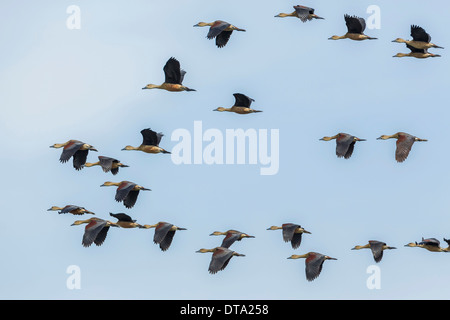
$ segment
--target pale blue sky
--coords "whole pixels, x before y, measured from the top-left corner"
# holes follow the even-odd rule
[[[398,52],[408,52],[404,45],[390,42],[397,37],[409,38],[410,24],[423,26],[439,46],[450,47],[450,37],[445,26],[450,5],[445,0],[427,3],[428,14],[423,13],[423,1],[311,1],[307,2],[241,1],[213,2],[205,0],[187,1],[1,1],[0,40],[3,45],[0,62],[3,148],[0,159],[3,170],[3,206],[4,226],[0,235],[3,261],[0,270],[4,276],[0,292],[1,299],[448,299],[450,256],[402,246],[423,237],[450,238],[447,134],[450,114],[445,104],[449,85],[447,49],[434,51],[443,57],[432,59],[392,58]],[[140,144],[140,130],[149,127],[165,134],[160,146],[169,150],[177,143],[170,139],[172,131],[182,128],[193,131],[194,121],[202,121],[204,129],[280,129],[280,169],[276,176],[260,176],[259,165],[174,165],[169,156],[120,151],[126,145]],[[80,246],[84,227],[69,226],[77,217],[45,211],[52,205],[79,204],[108,219],[109,212],[125,212],[144,225],[166,220],[189,230],[177,233],[170,249],[164,253],[152,242],[153,230],[111,230],[103,246],[86,248]],[[75,138],[94,145],[100,152],[89,154],[88,161],[96,161],[98,155],[114,156],[130,166],[113,176],[93,167],[75,171],[70,163],[59,164],[60,150],[48,148],[51,144]],[[207,270],[211,255],[195,253],[197,249],[218,246],[223,237],[209,237],[210,232],[236,229],[256,236],[234,244],[232,248],[247,257],[233,258],[225,270],[211,276]],[[329,36],[345,34],[344,13],[367,17],[366,8],[374,4],[381,8],[381,29],[365,31],[380,40],[359,42],[326,40]],[[187,72],[183,84],[198,91],[177,93],[140,89],[146,84],[163,82],[162,66],[173,55]],[[399,249],[386,252],[381,263],[381,290],[368,290],[366,268],[374,263],[370,251],[350,251],[353,246],[373,239],[384,241]],[[154,190],[140,195],[135,208],[126,209],[114,200],[114,189],[98,187],[105,181],[131,180]],[[198,21],[224,20],[248,31],[234,33],[226,47],[219,49],[206,38],[207,28],[192,28]],[[394,161],[395,141],[376,141],[381,134],[391,134],[402,130],[430,141],[415,144],[407,162],[399,164]],[[315,251],[335,257],[338,261],[326,261],[321,275],[312,283],[305,281],[304,260],[287,260],[288,255]],[[368,140],[357,144],[352,159],[346,160],[335,157],[335,143],[319,141],[322,136],[346,132]],[[313,234],[304,236],[301,248],[294,250],[281,239],[281,231],[266,231],[268,227],[287,222],[299,223]],[[211,111],[220,106],[231,106],[236,91],[256,99],[253,106],[265,112],[246,116]],[[296,3],[313,7],[326,19],[304,23],[294,18],[273,18],[279,12],[290,12]],[[81,10],[81,30],[66,29],[67,6],[78,5]],[[81,290],[68,290],[66,267],[77,264],[81,270]]]

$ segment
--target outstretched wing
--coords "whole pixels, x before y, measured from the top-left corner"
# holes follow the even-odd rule
[[[230,24],[224,21],[218,20],[214,22],[214,23],[210,28],[208,33],[206,37],[209,39],[212,39],[216,37],[228,27],[230,26]]]
[[[309,7],[298,5],[296,6],[294,6],[294,8],[298,16],[302,22],[305,22],[312,19],[311,18],[310,15],[313,14],[314,14],[314,9]]]
[[[228,232],[222,242],[221,247],[228,248],[236,241],[239,239],[240,233],[236,233]]]
[[[137,200],[139,192],[139,190],[131,190],[127,195],[123,201],[124,206],[127,208],[132,208],[135,204]]]
[[[249,108],[254,99],[251,98],[243,94],[239,93],[234,93],[233,95],[235,98],[235,102],[234,106],[244,107]]]
[[[397,145],[395,153],[395,158],[398,162],[402,162],[406,160],[408,156],[415,141],[414,137],[410,135],[401,135],[397,140],[396,145]]]
[[[98,235],[106,225],[108,223],[104,220],[100,219],[93,219],[86,225],[85,230],[82,241],[82,245],[85,247],[88,247],[94,242]]]
[[[107,172],[111,171],[113,163],[116,162],[118,162],[118,160],[109,157],[103,156],[98,156],[101,168],[102,167],[103,172]]]
[[[169,232],[173,225],[169,223],[161,222],[156,226],[154,235],[153,240],[155,244],[159,244],[163,241],[167,234]]]
[[[158,146],[161,139],[163,135],[162,133],[157,133],[149,128],[145,129],[144,128],[141,132],[143,139],[142,145],[147,145]]]
[[[160,243],[160,248],[162,251],[166,251],[170,246],[171,244],[176,231],[175,230],[173,231],[168,231],[166,235]]]
[[[176,84],[181,84],[181,73],[180,64],[178,60],[172,57],[166,62],[166,63],[163,69],[163,70],[165,74],[165,83]]]
[[[229,40],[233,31],[222,31],[216,38],[216,43],[217,47],[221,48],[225,46]]]
[[[287,223],[282,225],[282,233],[283,239],[286,243],[287,242],[291,241],[295,233],[295,231],[300,225],[289,223]]]
[[[222,270],[226,267],[233,255],[233,251],[230,250],[226,248],[219,248],[213,253],[209,267],[209,273],[214,274]]]
[[[383,256],[383,246],[387,244],[379,241],[369,241],[370,246],[375,262],[380,262]]]
[[[414,41],[420,41],[429,43],[431,41],[431,37],[423,28],[416,25],[412,25],[411,28],[411,37],[412,37]]]
[[[314,254],[310,254],[310,255],[311,256],[306,259],[306,277],[308,281],[312,281],[317,278],[320,274],[321,273],[323,264],[325,260],[325,256],[321,254],[315,253]]]
[[[364,19],[356,16],[351,16],[346,14],[344,17],[348,30],[349,33],[353,33],[362,34],[366,28],[366,24]]]
[[[72,141],[71,141],[65,146],[64,147],[62,153],[60,157],[60,162],[64,163],[65,162],[66,162],[80,149],[83,144],[83,142],[82,142],[74,140]]]
[[[86,162],[89,150],[88,149],[86,150],[77,150],[73,156],[73,167],[77,170],[81,170]]]
[[[294,233],[292,237],[291,244],[291,245],[293,249],[297,249],[300,245],[302,240],[302,233]]]
[[[120,213],[114,214],[115,213],[110,213],[110,217],[111,216],[115,218],[119,220],[117,221],[132,222],[136,222],[130,216],[124,213]]]
[[[94,241],[94,244],[98,246],[101,246],[105,240],[110,227],[108,226],[104,226],[97,235]]]
[[[136,185],[135,183],[127,181],[123,181],[118,187],[116,192],[115,199],[115,200],[119,202],[124,200],[130,192]]]

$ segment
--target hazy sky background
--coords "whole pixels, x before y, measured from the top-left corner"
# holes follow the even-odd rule
[[[424,237],[450,238],[448,142],[450,112],[446,105],[449,85],[447,49],[429,50],[443,55],[435,59],[392,58],[397,52],[408,52],[406,45],[390,42],[397,37],[409,38],[411,23],[424,27],[439,46],[450,47],[447,23],[450,4],[444,0],[427,3],[428,14],[424,14],[422,1],[407,0],[387,1],[224,1],[44,1],[35,1],[2,1],[0,77],[2,114],[0,124],[3,134],[0,162],[3,170],[3,226],[0,237],[2,255],[0,297],[4,299],[449,299],[450,255],[403,246]],[[182,128],[192,131],[197,119],[205,129],[280,129],[280,167],[277,175],[260,176],[260,165],[174,165],[169,155],[121,151],[124,146],[141,144],[140,130],[148,127],[165,134],[160,145],[169,151],[177,142],[170,139],[172,131]],[[152,241],[154,229],[111,229],[103,246],[86,248],[80,245],[85,226],[70,226],[74,220],[88,218],[45,211],[52,206],[80,205],[109,220],[109,212],[125,212],[144,225],[165,221],[189,229],[177,233],[169,250],[163,253]],[[89,153],[88,162],[97,161],[97,155],[112,156],[131,166],[113,176],[96,167],[75,171],[71,163],[59,164],[61,149],[49,149],[50,144],[78,139],[96,147],[100,151]],[[211,276],[208,271],[211,254],[194,253],[197,249],[219,246],[223,238],[209,236],[213,231],[236,229],[256,236],[236,243],[230,248],[247,256],[233,258],[225,270]],[[381,29],[365,30],[368,35],[380,38],[373,41],[327,40],[328,36],[345,34],[344,13],[368,18],[366,8],[377,4],[381,10]],[[147,83],[163,83],[163,65],[173,55],[187,72],[183,84],[198,91],[175,93],[158,90],[141,90]],[[380,264],[382,289],[368,290],[366,268],[375,264],[369,250],[351,251],[352,246],[374,239],[399,248],[386,252]],[[153,190],[141,193],[134,208],[128,209],[114,200],[115,188],[99,188],[104,181],[130,180]],[[233,33],[227,47],[219,49],[206,36],[208,29],[192,27],[199,21],[225,20],[248,31]],[[395,140],[376,141],[381,134],[392,134],[401,130],[430,141],[415,144],[407,161],[399,165],[394,159]],[[339,259],[325,262],[321,275],[313,283],[305,279],[304,260],[287,260],[291,254],[301,254],[313,250]],[[319,138],[343,131],[368,140],[357,144],[352,159],[346,160],[335,157],[335,142],[322,142]],[[313,234],[303,236],[302,246],[295,250],[282,241],[281,231],[266,231],[268,227],[288,222],[299,223]],[[254,107],[265,112],[245,116],[211,111],[220,106],[231,107],[235,91],[255,98]],[[274,18],[279,12],[292,12],[296,3],[313,7],[324,19],[304,23],[294,18]],[[66,7],[77,4],[81,10],[81,30],[68,30]],[[81,289],[68,290],[66,268],[73,264],[81,269]]]

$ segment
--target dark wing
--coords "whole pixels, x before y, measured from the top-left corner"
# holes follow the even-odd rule
[[[222,242],[221,247],[228,248],[236,241],[239,240],[240,234],[241,233],[234,233],[228,232],[226,236],[225,237]]]
[[[221,48],[225,46],[229,40],[231,35],[233,31],[222,31],[216,38],[216,43],[217,47]]]
[[[78,151],[83,144],[82,142],[78,141],[71,141],[65,146],[64,147],[62,153],[60,157],[60,162],[64,163],[65,162],[66,162]]]
[[[296,10],[297,16],[302,20],[300,21],[305,22],[312,19],[311,18],[310,15],[313,14],[314,14],[314,9],[309,7],[298,5],[296,6],[294,6],[295,12]]]
[[[369,241],[371,252],[372,250],[373,257],[376,263],[380,262],[383,256],[383,246],[387,244],[384,243],[379,241]]]
[[[342,157],[346,158],[346,159],[350,157],[353,151],[353,148],[350,152],[350,154],[348,157],[347,155],[349,151],[350,145],[352,145],[352,142],[354,142],[354,137],[350,135],[346,134],[340,134],[338,138],[336,140],[336,153],[337,157],[341,158]]]
[[[118,160],[108,157],[102,156],[98,156],[100,164],[104,172],[108,172],[111,171],[113,163],[116,162],[118,162]]]
[[[212,39],[219,35],[222,32],[228,27],[230,26],[230,24],[224,21],[217,20],[219,21],[215,21],[213,25],[210,28],[208,33],[206,37],[209,39]]]
[[[166,223],[160,222],[155,229],[153,240],[155,244],[159,244],[163,241],[167,234],[169,232],[173,225],[169,223]]]
[[[131,222],[135,222],[135,220],[131,220],[133,219],[128,215],[124,213],[120,213],[114,214],[115,213],[110,213],[110,217],[111,216],[115,218],[119,220],[117,221]]]
[[[94,241],[94,244],[98,246],[101,246],[105,240],[110,227],[108,226],[104,226],[97,235]]]
[[[110,170],[113,175],[116,175],[118,173],[119,169],[119,167],[115,167],[117,168],[113,168]]]
[[[414,137],[410,135],[401,135],[397,140],[396,145],[397,145],[395,153],[395,158],[398,162],[402,162],[406,160],[415,141]]]
[[[428,51],[425,49],[419,49],[412,46],[408,44],[406,44],[407,48],[411,50],[411,52],[416,53],[425,53]]]
[[[124,204],[126,208],[132,208],[135,204],[137,200],[139,192],[139,190],[131,190],[127,195],[123,201],[123,205]]]
[[[306,266],[306,277],[308,281],[312,281],[317,278],[320,274],[321,273],[323,264],[325,260],[325,256],[321,254],[315,253],[314,254],[310,254],[310,255],[306,260],[305,262]]]
[[[69,213],[74,210],[80,209],[80,207],[75,205],[68,205],[66,206],[61,210],[58,212],[61,214]]]
[[[364,19],[356,16],[351,16],[346,14],[344,17],[346,22],[347,28],[349,33],[353,33],[362,34],[366,27],[366,24]]]
[[[249,108],[254,99],[250,98],[244,94],[236,93],[232,95],[235,97],[235,102],[234,106],[244,107]]]
[[[294,233],[292,237],[291,244],[291,245],[293,249],[297,249],[300,245],[302,240],[302,233]]]
[[[210,264],[208,269],[211,274],[214,274],[222,270],[226,267],[233,255],[233,251],[230,250],[226,248],[219,248],[213,253]]]
[[[422,239],[422,242],[419,243],[422,244],[430,246],[434,246],[439,247],[440,245],[440,241],[435,238],[430,238],[426,239]]]
[[[86,162],[89,150],[77,150],[73,156],[73,167],[77,170],[81,170]]]
[[[86,225],[85,230],[82,241],[82,244],[84,247],[88,247],[94,242],[98,235],[106,225],[107,221],[100,219],[94,219],[96,220],[92,220]]]
[[[165,74],[165,83],[176,84],[181,84],[181,73],[180,64],[178,60],[172,57],[166,62],[166,63],[163,69],[163,70]]]
[[[345,159],[349,159],[351,156],[354,150],[354,148],[356,141],[352,141],[352,142],[349,146],[347,152],[344,156]]]
[[[147,129],[140,130],[143,138],[142,146],[143,145],[159,146],[159,142],[162,136],[162,134],[159,134],[149,128]]]
[[[282,232],[283,240],[286,242],[288,242],[292,240],[295,233],[295,230],[301,225],[299,225],[288,223],[282,225]]]
[[[411,35],[414,41],[420,41],[429,43],[431,40],[431,36],[422,28],[418,26],[414,25],[412,25],[411,28]]]
[[[119,202],[124,200],[136,184],[131,182],[125,181],[118,186],[115,197],[115,200]]]
[[[164,238],[160,243],[160,248],[162,251],[166,251],[170,246],[172,242],[173,238],[175,234],[175,230],[173,231],[168,231],[165,237]]]

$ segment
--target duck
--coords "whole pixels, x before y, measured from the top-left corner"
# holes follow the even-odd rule
[[[335,35],[329,38],[329,40],[351,39],[356,41],[369,40],[375,40],[378,38],[368,36],[363,33],[366,27],[366,23],[364,19],[360,17],[345,14],[344,17],[346,23],[347,29],[347,33],[342,36]]]
[[[235,26],[225,21],[217,20],[209,23],[204,22],[200,22],[194,25],[194,27],[203,27],[210,26],[209,31],[207,35],[207,39],[211,40],[215,38],[216,40],[216,45],[219,49],[225,47],[229,40],[233,31],[238,31],[245,32],[246,30]]]
[[[211,249],[206,249],[202,248],[195,252],[201,253],[205,253],[212,252],[212,257],[209,266],[208,270],[210,274],[215,274],[220,271],[224,270],[233,256],[242,257],[246,255],[238,253],[227,248],[220,247],[216,247]]]
[[[121,150],[132,150],[141,151],[145,153],[154,154],[162,153],[165,154],[169,154],[172,153],[164,149],[159,146],[161,140],[164,135],[160,132],[158,133],[149,128],[141,130],[141,133],[143,140],[141,144],[137,147],[135,147],[128,145]]]
[[[78,206],[74,205],[67,205],[63,207],[53,206],[46,211],[60,211],[57,213],[61,214],[70,213],[74,215],[95,214],[94,212],[88,210],[83,207]]]
[[[338,158],[341,158],[348,159],[352,156],[354,149],[355,143],[358,141],[366,141],[366,139],[361,139],[352,135],[345,133],[338,133],[338,134],[331,137],[326,136],[320,139],[320,140],[325,141],[330,141],[334,139],[336,139],[336,154]]]
[[[195,91],[197,90],[185,86],[182,84],[186,71],[182,70],[180,66],[180,62],[175,58],[171,57],[166,63],[163,69],[165,76],[165,81],[160,85],[152,84],[148,84],[141,89],[160,89],[165,90],[170,92]]]
[[[176,226],[167,222],[161,221],[157,223],[152,225],[144,225],[140,228],[148,229],[155,228],[155,231],[153,239],[154,243],[159,245],[161,251],[167,251],[171,245],[173,239],[176,231],[181,230],[188,230],[185,228]]]
[[[85,231],[83,235],[82,242],[83,247],[90,247],[93,243],[97,246],[101,246],[105,240],[110,227],[118,227],[118,225],[109,221],[97,217],[93,217],[86,220],[78,220],[71,224],[74,226],[84,224],[86,224]]]
[[[314,13],[316,9],[300,5],[295,5],[297,6],[293,6],[293,7],[295,11],[291,13],[281,13],[275,16],[276,17],[282,17],[280,18],[289,17],[294,17],[298,18],[304,23],[308,21],[310,21],[314,19],[325,19],[322,17],[318,16]]]
[[[411,25],[410,34],[412,36],[412,40],[406,40],[401,38],[397,38],[391,42],[402,43],[404,43],[409,46],[418,49],[426,49],[435,48],[444,49],[444,48],[433,43],[431,43],[431,37],[425,30],[425,29],[419,26],[415,25]]]
[[[227,112],[231,112],[239,114],[247,114],[263,112],[261,110],[257,110],[250,108],[250,106],[255,100],[243,94],[239,93],[234,93],[233,95],[235,98],[235,102],[233,106],[229,108],[222,107],[218,107],[212,111]]]
[[[239,231],[235,230],[228,230],[224,232],[216,231],[215,231],[209,235],[211,236],[216,236],[225,235],[225,237],[222,242],[220,246],[220,247],[229,248],[234,242],[239,241],[240,241],[245,238],[255,238],[255,237]]]
[[[268,230],[277,230],[282,229],[282,236],[284,241],[287,242],[291,242],[292,249],[296,249],[300,247],[302,239],[302,235],[305,234],[310,234],[312,233],[306,230],[298,224],[292,223],[285,223],[280,226],[281,227],[276,226],[272,226],[267,229]]]
[[[286,259],[296,259],[305,258],[305,268],[306,278],[308,281],[312,281],[316,279],[320,274],[322,270],[323,264],[326,260],[337,260],[337,259],[320,253],[314,252],[309,252],[302,255],[292,255]]]
[[[136,223],[136,220],[134,220],[128,215],[124,213],[110,213],[110,217],[111,216],[117,219],[117,221],[115,224],[122,228],[128,228],[126,229],[133,228],[142,228],[142,226],[140,224]]]
[[[73,157],[73,167],[77,170],[81,170],[86,162],[89,151],[93,151],[97,152],[98,150],[91,145],[85,143],[77,140],[70,140],[64,143],[56,143],[50,146],[50,148],[63,148],[63,150],[59,160],[62,163],[68,162],[70,158]]]
[[[371,240],[365,245],[357,245],[351,249],[353,250],[357,250],[369,248],[372,252],[373,257],[376,263],[379,263],[382,259],[384,250],[388,250],[397,249],[396,247],[392,247],[381,241],[375,240]]]
[[[116,186],[118,187],[116,191],[115,200],[118,202],[123,202],[124,206],[129,209],[133,207],[137,200],[140,191],[151,191],[151,189],[146,188],[135,183],[130,181],[126,181],[116,182],[107,181],[101,185],[101,187],[108,186]]]
[[[100,166],[105,173],[110,172],[114,175],[115,175],[119,172],[119,168],[124,168],[129,166],[122,163],[118,160],[117,159],[105,156],[98,156],[99,161],[91,163],[87,162],[86,162],[84,166],[87,167]]]
[[[408,157],[412,147],[415,142],[425,142],[429,140],[423,139],[404,132],[398,132],[392,135],[382,135],[376,139],[380,140],[397,139],[396,146],[395,156],[395,160],[399,163],[404,162]]]

